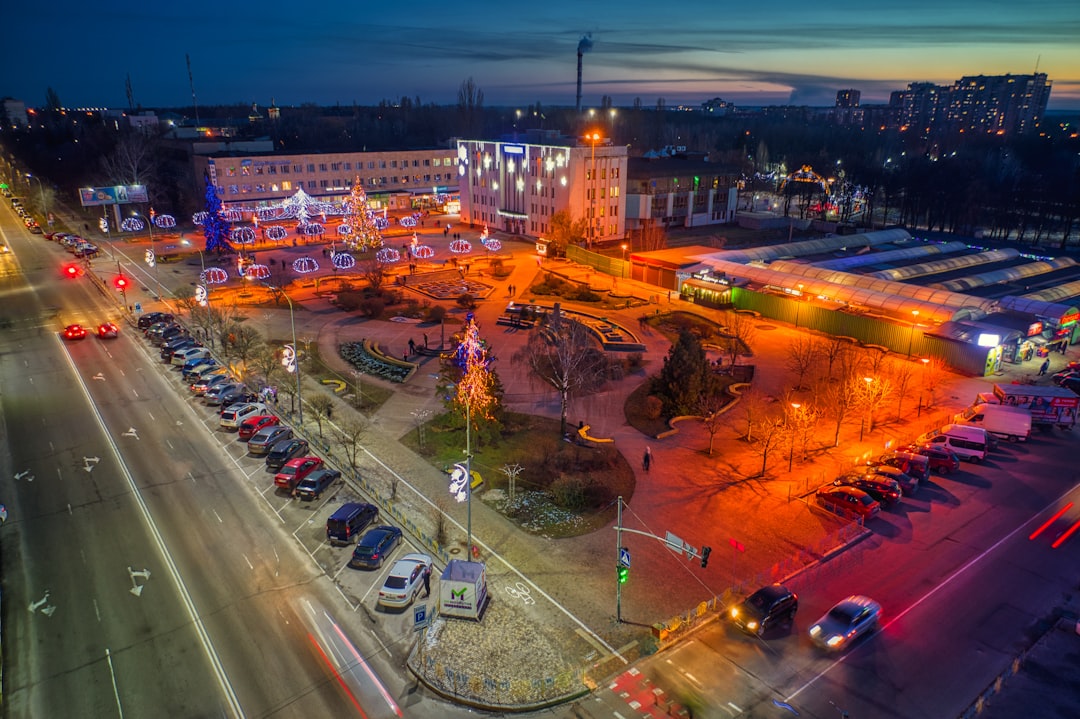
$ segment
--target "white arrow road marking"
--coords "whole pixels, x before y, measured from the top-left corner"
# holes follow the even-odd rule
[[[53,604],[49,606],[42,609],[42,614],[46,615],[51,617],[54,612],[55,612],[56,608]]]
[[[99,373],[93,376],[92,379],[95,380],[102,381],[106,381],[104,376],[103,373]]]
[[[34,477],[29,469],[24,471],[14,474],[14,479],[18,481],[28,477],[28,481],[33,481]]]
[[[100,462],[100,457],[84,457],[84,469],[87,473],[91,472],[98,462]]]
[[[156,422],[156,420],[153,415],[152,413],[148,412],[149,417],[152,422]]]
[[[50,590],[46,590],[45,595],[39,600],[35,602],[31,602],[28,608],[31,613],[35,613],[37,609],[41,607],[47,603],[50,595]]]
[[[122,433],[122,436],[129,436],[134,438],[139,439],[137,431],[134,427],[130,427],[128,431]]]
[[[128,570],[133,586],[130,592],[136,596],[140,596],[145,585],[139,585],[136,580],[138,578],[145,580],[149,579],[151,574],[150,570],[146,569],[140,570],[133,570],[129,565]]]

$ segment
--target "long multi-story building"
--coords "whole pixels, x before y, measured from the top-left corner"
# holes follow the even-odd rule
[[[579,139],[538,132],[527,135],[525,141],[460,140],[457,152],[462,222],[539,239],[550,232],[552,215],[565,210],[574,221],[586,220],[586,245],[624,239],[625,227],[627,148],[611,144],[609,139],[596,135]]]
[[[1030,75],[965,76],[950,86],[941,86],[930,83],[911,83],[905,91],[894,93],[891,104],[899,107],[899,123],[901,128],[928,134],[944,131],[1011,137],[1032,132],[1037,128],[1045,113],[1052,85],[1044,72]]]
[[[276,204],[302,190],[312,197],[331,201],[345,198],[357,177],[374,205],[403,210],[418,196],[456,194],[458,182],[458,156],[455,148],[442,149],[316,154],[245,154],[224,152],[193,156],[196,182],[201,185],[205,173],[215,186],[224,205],[251,208]]]

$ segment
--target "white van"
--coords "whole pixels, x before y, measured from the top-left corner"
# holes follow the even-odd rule
[[[976,463],[983,461],[991,447],[991,437],[985,428],[953,423],[927,433],[919,437],[918,443],[950,449],[961,459]]]
[[[1027,441],[1031,433],[1032,419],[1030,411],[1019,407],[995,404],[976,404],[956,416],[953,422],[981,426],[993,435],[1006,439],[1010,442]]]

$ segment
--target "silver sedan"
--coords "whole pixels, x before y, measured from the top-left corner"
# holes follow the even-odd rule
[[[882,611],[881,605],[866,596],[852,595],[838,603],[810,627],[809,634],[812,641],[819,646],[830,651],[840,651],[860,636],[874,630],[880,623]]]

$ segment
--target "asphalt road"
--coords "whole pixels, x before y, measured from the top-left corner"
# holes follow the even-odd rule
[[[944,478],[937,477],[913,497],[869,523],[874,537],[830,562],[787,582],[801,596],[799,613],[793,633],[760,641],[743,636],[726,623],[713,624],[686,641],[638,665],[643,675],[670,698],[699,704],[695,717],[793,717],[786,705],[804,717],[897,717],[958,716],[1033,640],[1037,632],[1074,591],[1080,563],[1076,534],[1056,549],[1052,545],[1080,515],[1071,508],[1033,539],[1028,537],[1071,501],[1080,503],[1080,477],[1071,466],[1076,438],[1060,433],[1034,436],[1028,444],[1006,446],[987,463]],[[883,628],[837,656],[825,655],[811,645],[805,632],[837,600],[854,593],[868,594],[884,605]]]

